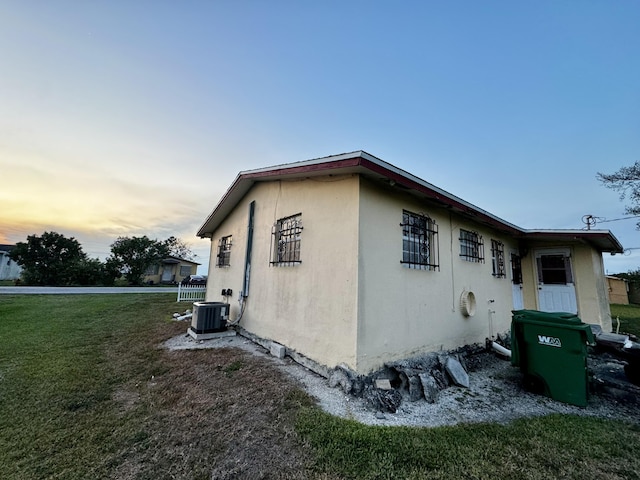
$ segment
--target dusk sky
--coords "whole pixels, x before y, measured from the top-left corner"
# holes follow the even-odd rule
[[[205,274],[210,241],[196,238],[197,230],[240,171],[362,149],[520,227],[535,229],[581,229],[584,214],[611,220],[626,217],[617,193],[600,186],[596,173],[611,173],[640,159],[640,4],[637,0],[513,1],[145,1],[55,1],[0,0],[0,244],[25,241],[27,235],[53,231],[77,238],[89,256],[104,259],[117,236],[179,237],[190,243]],[[635,227],[637,219],[598,222],[596,228],[610,229],[630,253],[603,257],[609,274],[640,268],[640,234]]]

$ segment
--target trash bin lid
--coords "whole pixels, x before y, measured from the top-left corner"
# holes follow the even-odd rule
[[[595,345],[595,337],[589,324],[583,323],[577,315],[565,312],[542,312],[534,310],[513,310],[512,327],[518,330],[528,325],[531,326],[553,327],[568,330],[584,332],[584,337],[587,344]]]
[[[522,320],[526,321],[529,320],[545,322],[557,324],[574,325],[580,325],[584,322],[575,314],[567,312],[545,312],[534,310],[512,310],[514,320]]]

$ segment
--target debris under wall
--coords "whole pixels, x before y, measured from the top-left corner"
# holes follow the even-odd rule
[[[328,385],[335,388],[340,387],[345,393],[364,398],[373,409],[394,414],[403,401],[425,401],[431,403],[437,402],[440,391],[453,385],[465,388],[469,387],[469,373],[474,367],[474,354],[486,351],[485,347],[480,345],[472,345],[448,352],[431,353],[403,360],[386,363],[382,369],[365,376],[357,374],[344,365],[340,365],[331,371]]]
[[[474,355],[488,351],[486,346],[478,344],[459,348],[454,351],[431,353],[385,364],[383,368],[368,375],[359,374],[343,364],[331,369],[312,360],[290,348],[252,334],[238,325],[233,328],[241,335],[264,348],[279,359],[288,356],[296,362],[327,379],[331,388],[340,388],[344,393],[365,399],[372,409],[384,412],[395,413],[403,401],[436,403],[441,391],[452,386],[469,388],[469,373],[477,367]],[[497,341],[506,347],[510,346],[509,334],[499,335]]]

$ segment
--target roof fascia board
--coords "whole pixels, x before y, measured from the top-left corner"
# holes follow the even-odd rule
[[[348,160],[366,157],[375,158],[363,151],[356,151],[335,155],[302,161],[283,164],[261,168],[243,171],[240,172],[239,176],[247,175],[254,177],[260,177],[266,175],[272,175],[277,172],[293,170],[301,168],[302,169],[316,165],[321,165]],[[323,170],[321,166],[318,170]]]
[[[483,220],[493,226],[507,231],[513,234],[522,234],[522,229],[482,209],[399,168],[363,151],[357,151],[338,155],[241,172],[240,176],[247,178],[258,179],[269,177],[275,179],[292,175],[326,171],[352,167],[359,167],[384,176],[395,182],[408,188],[419,192],[430,198],[462,212],[477,217],[476,220]]]
[[[228,200],[234,200],[239,201],[250,189],[256,181],[267,179],[277,179],[292,176],[337,169],[358,167],[361,157],[375,158],[365,152],[357,151],[348,153],[327,157],[245,171],[241,171],[212,212],[202,225],[198,231],[197,236],[202,237],[210,237],[208,226],[218,216],[226,217],[231,208],[224,208]]]
[[[604,240],[610,245],[602,250],[613,254],[620,253],[624,253],[624,248],[610,230],[525,230],[525,239],[534,240],[543,240],[547,239],[552,240],[555,238],[571,236],[591,243],[596,240]]]
[[[609,230],[527,230],[510,223],[466,201],[364,151],[361,150],[342,154],[240,172],[228,190],[196,234],[201,237],[210,237],[212,229],[207,228],[212,224],[223,220],[230,212],[235,205],[251,188],[257,181],[283,179],[291,177],[325,173],[337,170],[351,170],[358,173],[372,172],[395,182],[407,188],[418,192],[433,200],[470,217],[477,221],[486,223],[498,229],[506,231],[519,238],[528,239],[537,236],[550,238],[568,235],[584,238],[606,238],[612,247],[607,251],[622,253],[624,248]]]
[[[378,159],[374,162],[364,160],[361,165],[369,170],[385,176],[399,184],[413,190],[417,191],[438,202],[446,205],[468,215],[472,215],[476,221],[481,220],[497,228],[508,231],[513,234],[522,234],[524,230],[476,206],[405,171]]]

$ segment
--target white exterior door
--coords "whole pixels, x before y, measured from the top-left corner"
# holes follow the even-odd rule
[[[512,288],[513,310],[519,310],[524,309],[522,277],[521,258],[518,252],[511,252],[510,259]]]
[[[536,252],[536,259],[538,279],[538,305],[540,311],[551,312],[567,312],[577,314],[577,308],[576,293],[573,278],[570,253],[568,249],[555,249],[553,250],[540,250]]]
[[[163,270],[161,281],[164,282],[169,282],[173,280],[173,277],[172,270],[171,266],[165,266]]]

